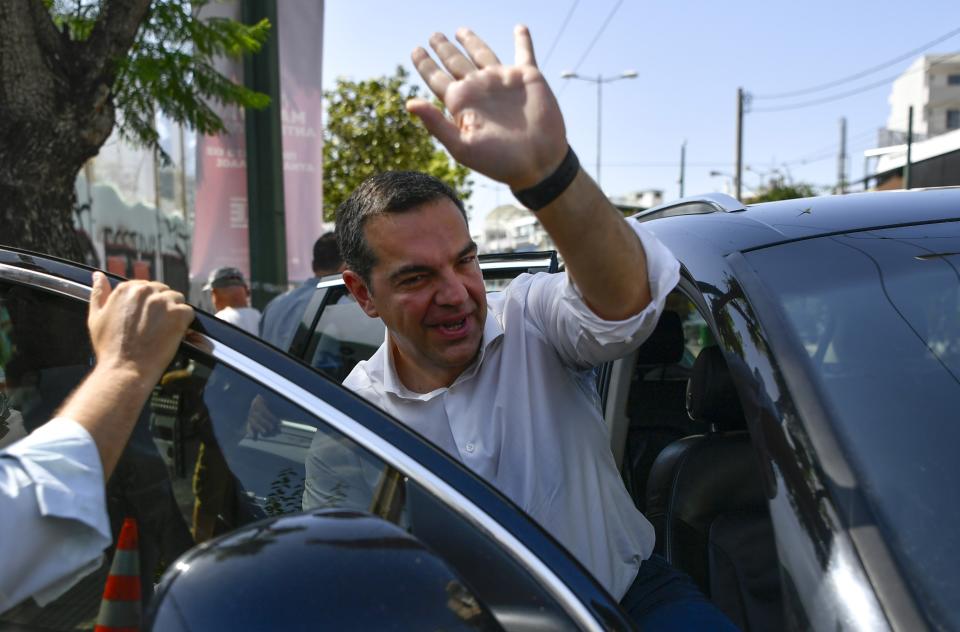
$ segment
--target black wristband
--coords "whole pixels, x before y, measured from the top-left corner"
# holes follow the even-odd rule
[[[570,146],[562,162],[552,174],[534,186],[518,191],[512,190],[513,195],[526,207],[533,211],[539,210],[551,203],[565,191],[575,178],[581,166],[576,155]]]

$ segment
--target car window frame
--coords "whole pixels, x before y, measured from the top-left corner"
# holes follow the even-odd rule
[[[181,343],[206,354],[320,418],[390,466],[408,476],[500,546],[545,589],[576,624],[585,630],[602,630],[618,623],[624,630],[632,627],[617,603],[581,565],[555,539],[501,493],[384,412],[286,354],[198,309],[194,329],[202,335],[202,341]],[[89,303],[92,268],[0,248],[0,280],[58,294]],[[108,274],[114,285],[124,279]]]

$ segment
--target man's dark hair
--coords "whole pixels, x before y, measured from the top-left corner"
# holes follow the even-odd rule
[[[313,247],[313,253],[312,268],[315,273],[333,274],[341,267],[342,259],[337,243],[335,232],[328,232],[317,239]]]
[[[341,254],[348,268],[359,275],[369,287],[371,270],[377,263],[375,254],[366,241],[364,229],[366,221],[371,217],[388,213],[403,212],[443,198],[451,200],[458,207],[466,222],[467,218],[463,204],[451,187],[437,178],[421,172],[405,171],[388,171],[367,178],[353,192],[348,199],[339,206],[336,217],[336,235]]]

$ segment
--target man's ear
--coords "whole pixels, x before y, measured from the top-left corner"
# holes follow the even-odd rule
[[[347,288],[367,315],[372,318],[378,318],[379,314],[376,308],[372,297],[372,293],[360,275],[348,269],[343,272],[342,277]]]

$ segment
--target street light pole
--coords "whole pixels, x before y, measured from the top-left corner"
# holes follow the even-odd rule
[[[601,184],[601,161],[602,139],[602,88],[603,84],[624,79],[632,79],[638,76],[637,72],[633,70],[627,70],[616,76],[604,77],[600,75],[593,77],[580,76],[573,71],[564,71],[560,76],[565,79],[578,79],[589,82],[595,83],[597,87],[597,132],[596,179],[598,186]]]

